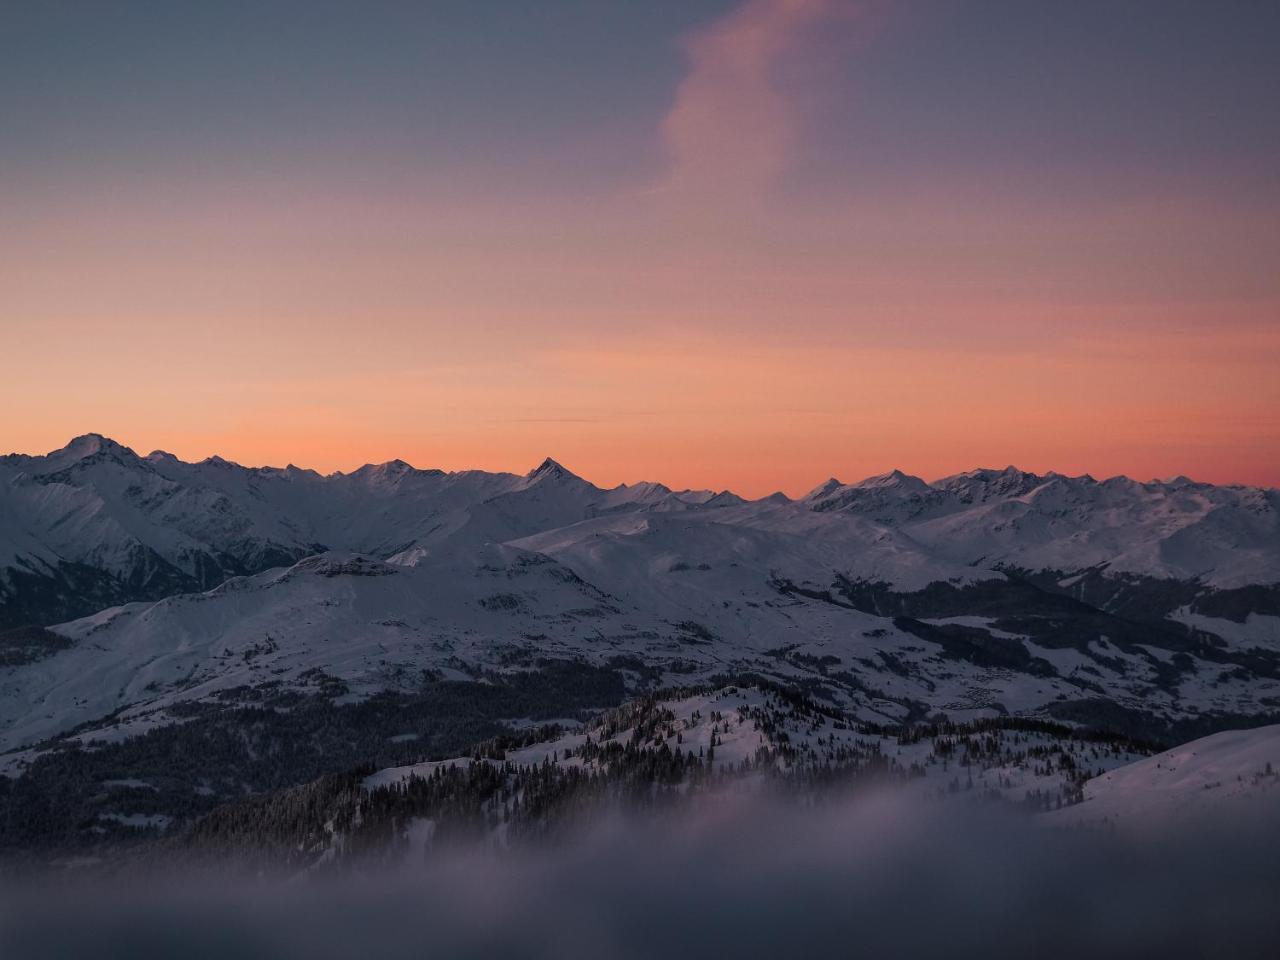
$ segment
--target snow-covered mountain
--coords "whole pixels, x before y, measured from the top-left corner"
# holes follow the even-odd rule
[[[45,456],[0,456],[0,626],[58,622],[123,601],[149,599],[216,586],[228,577],[259,572],[328,549],[352,550],[380,558],[457,552],[542,531],[602,513],[635,509],[681,509],[708,499],[701,493],[678,494],[654,483],[600,490],[549,460],[526,475],[418,470],[399,460],[326,476],[298,468],[246,468],[215,457],[189,464],[159,450],[145,457],[107,438],[90,433]]]
[[[817,512],[852,512],[896,528],[935,555],[961,564],[1070,572],[1102,567],[1115,574],[1198,581],[1221,588],[1280,581],[1280,490],[1195,483],[1184,478],[1143,483],[1122,476],[1098,481],[1089,476],[1035,475],[1009,467],[1003,470],[975,470],[931,483],[896,472],[850,485],[828,480],[802,500]]]
[[[936,581],[990,577],[999,569],[1061,573],[1060,580],[1101,572],[1111,579],[1149,578],[1228,590],[1280,583],[1280,491],[1193,483],[1184,479],[1149,483],[982,469],[931,483],[896,472],[850,485],[832,479],[796,502],[777,496],[750,503],[728,492],[674,491],[654,482],[601,490],[549,459],[526,475],[420,470],[398,460],[326,476],[301,468],[245,468],[216,457],[190,464],[159,451],[143,457],[108,439],[90,433],[45,456],[0,456],[0,627],[61,622],[118,603],[212,588],[230,576],[252,574],[326,550],[352,551],[395,562],[469,553],[484,546],[532,537],[560,545],[576,537],[614,537],[623,515],[642,515],[652,522],[707,511],[748,538],[765,533],[814,542],[827,570],[912,591]],[[1275,613],[1275,593],[1258,613]],[[572,529],[595,518],[596,528]]]
[[[600,489],[549,459],[526,475],[419,470],[399,460],[326,476],[302,468],[246,468],[215,458],[192,464],[160,452],[145,456],[90,434],[49,455],[0,457],[0,770],[64,809],[48,823],[79,824],[98,801],[85,765],[163,775],[163,816],[368,761],[401,762],[418,738],[454,750],[518,721],[574,716],[661,688],[758,681],[800,692],[853,724],[895,728],[922,722],[1037,718],[1173,743],[1218,730],[1280,720],[1280,534],[1277,491],[1173,481],[1146,483],[980,470],[930,483],[895,472],[847,486],[833,479],[797,501],[778,495],[751,502],[727,492],[675,491],[655,482]],[[173,755],[217,750],[218,761],[175,775]],[[262,742],[243,758],[247,716]]]
[[[1173,722],[1198,711],[1248,716],[1266,709],[1280,675],[1277,491],[1176,482],[1150,483],[980,470],[931,483],[896,472],[848,486],[832,480],[797,502],[778,496],[750,502],[727,493],[675,492],[654,482],[601,490],[549,459],[525,475],[418,470],[399,460],[326,476],[297,468],[244,468],[215,457],[192,465],[160,452],[144,457],[102,436],[87,435],[48,455],[0,458],[0,597],[8,624],[33,621],[53,629],[0,634],[1,745],[13,748],[107,716],[130,718],[245,684],[296,682],[319,670],[366,694],[394,687],[405,674],[491,668],[525,648],[543,657],[629,658],[657,678],[747,670],[819,683],[866,720],[895,721],[936,711],[1034,713],[1092,699]]]

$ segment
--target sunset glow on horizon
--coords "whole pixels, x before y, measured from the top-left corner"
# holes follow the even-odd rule
[[[135,5],[56,3],[9,6],[0,20],[0,324],[4,345],[0,452],[42,453],[96,430],[138,450],[334,471],[400,457],[421,468],[529,470],[547,455],[600,486],[648,479],[684,487],[798,495],[833,475],[848,482],[896,468],[931,479],[980,466],[1280,486],[1280,68],[1274,56],[1280,8],[1264,4],[981,4],[959,0],[699,0],[638,4],[561,1],[448,3]]]

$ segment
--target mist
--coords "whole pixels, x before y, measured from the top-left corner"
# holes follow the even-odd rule
[[[1274,957],[1280,949],[1280,811],[1264,810],[1226,822],[1181,822],[1131,833],[1116,829],[1054,830],[1024,815],[923,802],[890,791],[811,808],[737,796],[707,797],[669,818],[600,817],[589,833],[555,846],[505,851],[493,847],[432,851],[401,866],[269,879],[226,873],[161,871],[127,880],[94,880],[70,874],[0,888],[0,956],[13,959],[52,957],[150,958],[155,957],[491,957],[572,958],[848,956],[949,957]]]

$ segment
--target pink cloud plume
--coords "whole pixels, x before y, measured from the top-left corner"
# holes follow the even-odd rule
[[[766,188],[784,169],[795,147],[798,133],[793,108],[778,86],[776,72],[783,59],[797,54],[823,23],[851,12],[852,0],[747,0],[731,13],[683,39],[691,70],[678,88],[675,102],[661,127],[671,164],[666,190],[717,197],[750,198]]]

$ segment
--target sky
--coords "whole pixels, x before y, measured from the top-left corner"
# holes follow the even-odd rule
[[[1280,5],[1270,0],[645,0],[421,0],[397,3],[0,0],[0,449],[42,453],[93,430],[145,451],[341,471],[398,457],[421,467],[529,470],[548,455],[599,484],[655,479],[677,486],[799,494],[833,475],[847,481],[897,468],[930,478],[982,466],[1280,485]]]

